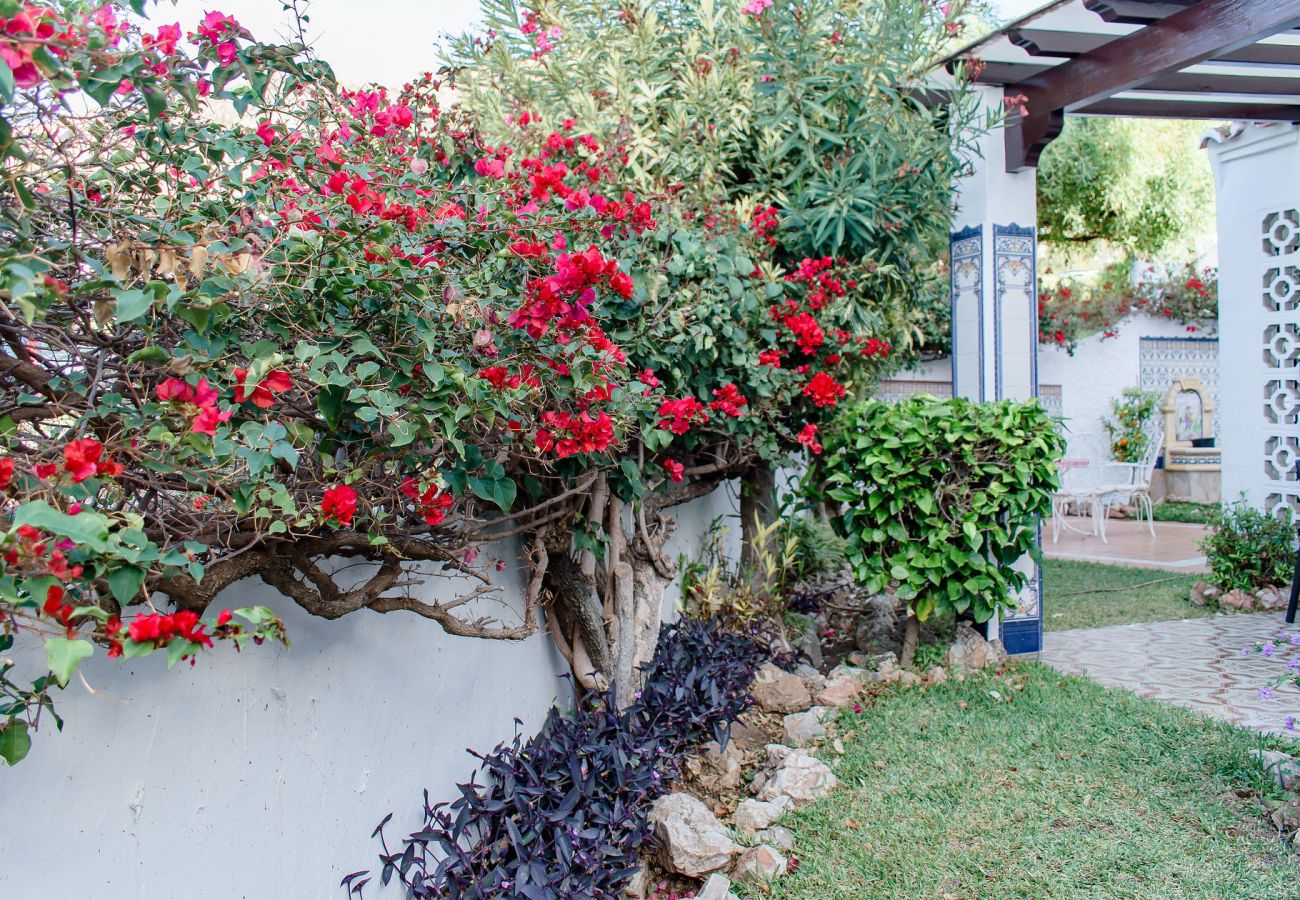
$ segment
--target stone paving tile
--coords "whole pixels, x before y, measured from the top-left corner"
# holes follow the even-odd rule
[[[1282,612],[1241,615],[1218,615],[1205,618],[1050,632],[1044,635],[1043,661],[1064,672],[1088,676],[1108,687],[1126,688],[1144,697],[1174,703],[1248,728],[1282,733],[1286,716],[1300,717],[1300,690],[1291,684],[1277,690],[1273,700],[1261,698],[1258,690],[1284,672],[1288,659],[1300,659],[1300,647],[1290,644],[1290,634],[1300,634],[1300,625],[1286,626]],[[1270,639],[1278,644],[1273,659],[1254,653],[1242,654],[1242,649]]]
[[[1206,530],[1205,526],[1195,524],[1155,522],[1155,537],[1151,536],[1146,522],[1127,520],[1109,520],[1107,527],[1108,540],[1104,542],[1096,535],[1081,532],[1091,531],[1087,518],[1066,517],[1075,530],[1062,530],[1058,542],[1051,541],[1050,530],[1045,527],[1043,549],[1046,556],[1054,558],[1161,569],[1190,573],[1205,572],[1205,558],[1198,545]]]

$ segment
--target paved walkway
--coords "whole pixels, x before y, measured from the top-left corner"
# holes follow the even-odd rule
[[[1272,732],[1284,732],[1286,716],[1294,715],[1300,727],[1300,688],[1290,685],[1277,689],[1273,700],[1260,698],[1260,686],[1269,685],[1286,670],[1287,660],[1300,657],[1300,648],[1290,645],[1289,635],[1300,632],[1300,625],[1287,627],[1282,612],[1235,615],[1221,614],[1204,618],[1045,633],[1042,660],[1064,672],[1089,676],[1105,686],[1130,689],[1140,696],[1174,703],[1246,727]],[[1271,659],[1253,651],[1243,656],[1242,649],[1270,639],[1278,645]]]
[[[1206,571],[1205,558],[1197,545],[1208,530],[1204,525],[1162,522],[1155,522],[1156,537],[1152,537],[1145,521],[1111,519],[1107,521],[1107,543],[1091,533],[1083,534],[1062,528],[1057,544],[1052,542],[1049,526],[1045,523],[1043,539],[1044,554],[1050,558],[1076,560],[1195,573]],[[1070,524],[1083,531],[1090,531],[1091,521],[1085,517],[1067,517]]]

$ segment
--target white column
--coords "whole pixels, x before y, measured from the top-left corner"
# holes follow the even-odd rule
[[[976,400],[1027,399],[1037,395],[1036,171],[1032,168],[1018,173],[1006,172],[1003,130],[996,129],[979,138],[981,158],[975,160],[972,173],[960,180],[950,238],[953,394]],[[1041,650],[1041,583],[1038,570],[1027,557],[1022,564],[1032,575],[1031,584],[1019,599],[1016,611],[1003,617],[1000,634],[1010,653],[1033,653]],[[1001,87],[978,87],[985,109],[996,114],[1003,108]]]
[[[1226,138],[1215,132],[1209,147],[1216,188],[1219,264],[1219,324],[1221,373],[1217,440],[1222,450],[1222,497],[1228,502],[1244,493],[1251,506],[1300,517],[1300,487],[1295,480],[1295,465],[1300,456],[1300,168],[1300,126],[1279,124],[1247,127]]]

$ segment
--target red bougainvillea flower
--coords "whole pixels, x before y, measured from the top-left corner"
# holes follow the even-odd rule
[[[747,406],[747,399],[741,394],[735,384],[728,384],[711,392],[716,399],[709,404],[710,409],[731,417],[738,417],[742,415],[743,408]]]
[[[256,131],[257,136],[262,140],[266,147],[272,146],[276,139],[276,131],[274,126],[269,120],[260,122]]]
[[[291,390],[292,381],[288,372],[279,369],[270,371],[251,391],[246,390],[245,382],[249,370],[235,369],[234,374],[236,382],[235,399],[239,402],[250,400],[258,408],[270,408],[274,403],[274,394]]]
[[[94,476],[96,472],[96,465],[102,453],[102,445],[99,441],[88,438],[74,440],[66,445],[63,452],[64,458],[64,469],[71,474],[74,482],[80,482]]]
[[[196,613],[189,610],[182,610],[172,614],[146,614],[135,617],[127,627],[128,636],[137,643],[153,643],[157,646],[164,646],[174,638],[180,637],[188,641],[208,647],[213,647],[212,637],[204,631],[204,625]]]
[[[672,459],[668,459],[663,461],[663,466],[672,482],[679,483],[683,481],[684,465],[680,462]]]
[[[347,485],[337,485],[328,489],[324,492],[320,506],[322,517],[327,520],[332,520],[343,526],[349,526],[352,522],[357,508],[357,496],[353,488]]]
[[[802,445],[806,447],[814,454],[820,454],[823,449],[822,445],[816,440],[818,429],[816,425],[808,422],[796,436],[796,440]]]
[[[546,427],[538,430],[534,438],[537,449],[542,452],[554,452],[559,458],[604,451],[614,439],[614,425],[608,414],[602,411],[593,417],[587,410],[576,416],[567,413],[548,411],[542,414],[541,419]]]
[[[426,524],[436,527],[446,519],[446,512],[453,504],[454,500],[450,493],[444,491],[437,485],[431,485],[422,492],[419,488],[419,481],[414,477],[406,477],[398,488],[402,494],[415,501],[419,512]]]
[[[182,380],[174,377],[169,377],[154,389],[159,399],[165,402],[188,402],[193,400],[194,390],[191,386]]]
[[[781,368],[781,354],[779,350],[772,349],[760,352],[758,358],[760,365],[765,365],[777,368]]]
[[[845,396],[846,390],[843,385],[838,384],[831,376],[824,372],[817,372],[802,390],[802,393],[811,399],[816,406],[823,407],[833,407]]]
[[[38,479],[45,480],[55,475],[59,467],[55,464],[38,464],[34,466],[34,471]]]
[[[91,438],[84,438],[69,442],[64,449],[64,469],[72,475],[73,481],[79,483],[96,475],[115,477],[124,471],[124,466],[109,459],[102,459],[103,447],[99,441]]]
[[[685,435],[694,423],[708,422],[708,415],[703,404],[692,396],[679,399],[666,401],[661,404],[658,410],[660,420],[658,427],[678,435]]]
[[[51,585],[48,589],[42,609],[46,614],[55,619],[65,626],[69,625],[75,607],[68,603],[64,602],[65,593],[64,588],[58,585]]]
[[[6,489],[11,482],[15,469],[15,462],[10,458],[0,459],[0,490]]]

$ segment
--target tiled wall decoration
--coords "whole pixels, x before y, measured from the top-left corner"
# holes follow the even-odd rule
[[[1139,352],[1140,387],[1144,390],[1158,392],[1162,397],[1172,384],[1181,378],[1196,378],[1203,384],[1211,396],[1215,410],[1210,424],[1212,432],[1217,434],[1217,411],[1219,404],[1220,369],[1218,337],[1144,337],[1140,339]]]

